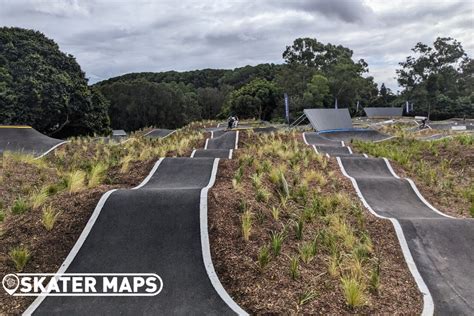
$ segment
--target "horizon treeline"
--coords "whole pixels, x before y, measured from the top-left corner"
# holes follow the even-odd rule
[[[290,102],[290,116],[294,118],[300,115],[305,108],[333,108],[336,101],[339,108],[348,107],[352,115],[363,115],[362,107],[383,106],[404,106],[407,101],[413,104],[414,111],[410,115],[430,115],[430,119],[443,119],[454,117],[473,117],[474,89],[473,75],[474,63],[467,55],[459,42],[451,38],[437,38],[432,46],[418,43],[397,71],[397,78],[402,90],[397,96],[383,84],[379,87],[370,75],[369,66],[363,59],[354,60],[352,50],[344,46],[322,43],[313,38],[298,38],[282,52],[283,64],[262,64],[231,69],[208,69],[180,72],[175,71],[131,73],[105,80],[88,87],[86,78],[73,56],[62,53],[56,43],[37,31],[5,27],[0,29],[0,122],[4,124],[28,124],[49,135],[64,136],[83,134],[107,134],[111,128],[131,131],[147,126],[155,126],[165,128],[178,128],[190,122],[202,119],[224,118],[231,114],[244,118],[280,121],[284,118],[283,94],[287,92]]]

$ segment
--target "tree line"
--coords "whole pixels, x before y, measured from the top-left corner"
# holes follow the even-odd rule
[[[15,28],[0,28],[0,122],[4,124],[28,124],[47,134],[61,136],[110,132],[110,128],[130,131],[152,125],[167,128],[177,128],[195,120],[221,118],[234,114],[242,118],[254,118],[266,120],[284,120],[283,94],[288,93],[290,101],[291,115],[296,118],[306,108],[333,108],[336,102],[339,107],[348,107],[352,115],[363,115],[362,107],[381,106],[402,106],[407,102],[414,105],[414,115],[430,115],[432,119],[443,119],[453,117],[473,116],[474,87],[473,80],[473,62],[467,55],[459,42],[451,38],[437,38],[432,47],[419,42],[413,49],[413,56],[408,56],[397,71],[397,78],[402,91],[396,95],[383,84],[379,88],[370,74],[368,65],[363,59],[355,60],[351,49],[343,46],[320,42],[313,38],[298,38],[282,52],[283,63],[240,67],[232,70],[222,69],[208,69],[180,72],[173,71],[159,72],[131,73],[108,79],[91,86],[73,56],[62,53],[56,43],[39,32]]]

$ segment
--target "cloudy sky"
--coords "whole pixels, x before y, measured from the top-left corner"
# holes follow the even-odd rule
[[[263,63],[282,63],[282,51],[297,37],[313,37],[325,43],[341,44],[352,49],[356,58],[364,58],[369,64],[370,73],[380,85],[383,81],[396,92],[395,68],[410,54],[410,49],[418,42],[431,43],[439,36],[449,36],[458,39],[471,57],[474,50],[474,0],[454,1],[413,0],[407,1],[367,0],[292,0],[286,1],[266,0],[233,1],[205,0],[193,1],[183,0],[127,1],[83,0],[0,0],[0,25],[37,29],[56,41],[62,50],[75,56],[91,82],[130,72],[177,70],[181,71],[205,68],[232,68]]]

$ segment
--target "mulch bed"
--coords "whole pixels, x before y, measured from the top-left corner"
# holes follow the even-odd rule
[[[422,298],[405,262],[393,227],[390,221],[376,218],[367,211],[363,213],[363,221],[374,245],[374,256],[380,259],[381,275],[381,286],[378,294],[368,293],[368,305],[351,310],[346,304],[341,289],[339,278],[329,276],[327,266],[328,255],[319,253],[309,264],[300,263],[300,277],[294,281],[289,274],[290,259],[284,253],[295,253],[298,243],[293,235],[288,236],[282,247],[282,253],[277,257],[273,257],[266,269],[262,272],[257,265],[257,258],[260,246],[269,243],[269,232],[278,228],[270,216],[254,225],[250,239],[247,243],[242,239],[239,200],[252,201],[255,193],[244,186],[241,193],[236,193],[232,185],[232,180],[239,163],[235,159],[220,161],[216,182],[209,194],[209,230],[213,262],[220,280],[229,294],[243,309],[252,314],[345,314],[349,313],[366,314],[419,314],[422,309]],[[355,204],[360,203],[350,182],[340,173],[336,160],[331,159],[328,167],[338,186],[332,188],[333,192],[345,192],[350,194]],[[305,305],[298,305],[298,300],[308,289],[317,292],[316,298]],[[305,235],[314,234],[318,227],[306,227]],[[266,213],[275,203],[272,199],[264,207]],[[246,143],[246,137],[242,134],[241,143]]]

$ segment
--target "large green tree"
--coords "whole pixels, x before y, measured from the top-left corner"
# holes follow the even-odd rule
[[[226,106],[223,112],[225,115],[232,114],[237,115],[241,118],[256,118],[266,120],[270,120],[274,111],[278,104],[278,100],[281,96],[277,87],[275,84],[264,79],[256,78],[249,83],[234,91],[230,95]]]
[[[376,100],[378,91],[377,86],[373,81],[373,77],[363,77],[368,71],[368,64],[362,59],[353,61],[353,51],[341,45],[325,44],[313,38],[297,38],[291,46],[287,46],[282,55],[287,64],[287,72],[281,72],[277,77],[277,81],[288,86],[284,91],[290,91],[291,100],[296,103],[295,108],[298,115],[303,108],[316,107],[333,107],[336,99],[340,107],[349,107],[353,113],[358,100],[365,106],[373,105]],[[311,82],[315,73],[327,79],[329,92],[317,97],[316,91],[311,92]]]
[[[5,124],[23,124],[30,125],[44,133],[57,136],[65,136],[98,133],[107,133],[109,129],[109,120],[107,114],[108,101],[101,96],[99,91],[90,89],[84,74],[72,55],[64,54],[53,40],[47,38],[40,32],[18,28],[1,27],[0,32],[0,123]]]
[[[201,109],[198,104],[198,96],[191,85],[173,82],[167,83],[156,83],[141,79],[129,81],[119,81],[104,85],[98,86],[102,93],[110,102],[110,114],[112,127],[118,129],[124,129],[128,131],[132,131],[147,126],[157,126],[165,128],[175,128],[180,127],[190,122],[201,119]]]
[[[452,38],[438,37],[432,47],[418,42],[412,50],[415,56],[408,56],[405,61],[400,63],[401,68],[397,70],[399,84],[404,88],[400,101],[408,100],[414,104],[415,114],[428,115],[433,119],[442,119],[451,117],[474,116],[473,101],[474,97],[473,72],[474,68],[472,60],[466,54],[460,42]]]

